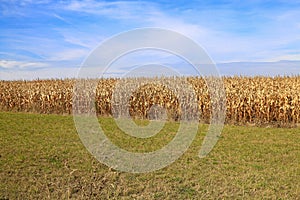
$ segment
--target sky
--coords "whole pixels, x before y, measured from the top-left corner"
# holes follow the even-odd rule
[[[32,79],[76,77],[82,64],[92,51],[109,38],[128,30],[147,27],[156,27],[175,31],[188,37],[198,43],[207,53],[216,65],[221,75],[298,75],[300,71],[300,0],[287,1],[281,0],[253,0],[249,1],[239,0],[213,0],[185,1],[181,0],[171,1],[164,0],[156,1],[106,1],[86,0],[80,1],[72,0],[60,1],[38,0],[0,0],[0,79]],[[165,52],[144,51],[131,54],[111,67],[111,76],[128,72],[129,66],[133,66],[155,62],[165,65],[170,64],[180,74],[188,73],[193,74],[192,70],[186,73],[187,66],[172,55],[165,55]]]

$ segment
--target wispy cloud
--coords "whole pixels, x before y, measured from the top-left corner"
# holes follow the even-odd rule
[[[24,62],[9,60],[0,60],[0,68],[9,69],[22,69],[31,68],[29,69],[38,68],[43,68],[49,66],[45,63],[39,62]]]
[[[186,34],[191,37],[208,34],[206,29],[197,24],[189,23],[176,17],[170,16],[159,7],[159,4],[146,1],[140,1],[136,2],[128,1],[116,1],[112,2],[88,0],[83,1],[73,1],[64,4],[63,8],[67,10],[75,11],[79,13],[86,13],[111,19],[117,19],[127,23],[131,20],[133,20],[129,22],[137,26],[156,27],[168,28],[177,31],[181,33]]]
[[[222,75],[230,76],[234,75],[253,76],[269,76],[290,75],[288,76],[295,75],[300,75],[300,70],[299,72],[300,65],[300,61],[281,61],[277,62],[237,62],[221,63],[217,64],[219,70]]]
[[[149,14],[154,7],[155,4],[150,2],[146,2],[140,1],[137,2],[133,1],[115,1],[111,2],[107,1],[84,0],[82,1],[72,1],[65,3],[63,8],[67,10],[75,11],[85,13],[102,16],[110,18],[121,19],[139,19],[139,17],[143,15],[145,18],[145,15]]]
[[[7,70],[1,71],[0,75],[0,79],[3,80],[29,80],[42,79],[61,78],[73,78],[77,77],[78,69],[74,68],[50,68],[46,67],[48,68],[40,68],[33,70],[16,70],[18,71]]]
[[[46,60],[49,61],[61,61],[78,60],[82,60],[87,54],[88,56],[89,51],[88,50],[80,49],[67,49],[69,50],[59,51],[58,51],[49,56],[50,57]]]
[[[53,16],[54,17],[60,20],[61,21],[66,23],[67,24],[74,25],[74,24],[65,18],[59,15],[59,14],[54,13],[52,14]]]

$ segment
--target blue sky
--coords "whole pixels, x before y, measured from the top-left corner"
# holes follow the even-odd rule
[[[176,1],[106,1],[86,0],[82,1],[14,0],[0,0],[0,79],[21,79],[73,77],[77,74],[79,67],[92,50],[96,48],[103,40],[121,32],[136,28],[149,27],[159,27],[173,30],[183,34],[194,40],[204,48],[216,64],[221,74],[226,75],[242,74],[247,75],[255,75],[298,74],[300,69],[300,1],[296,0],[292,1],[274,0],[276,1],[259,0],[244,1],[240,0],[224,1],[226,0]],[[112,70],[122,72],[121,65]],[[180,71],[180,65],[176,68]]]

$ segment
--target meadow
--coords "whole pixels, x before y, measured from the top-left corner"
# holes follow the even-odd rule
[[[199,124],[198,134],[187,152],[170,166],[150,173],[137,174],[118,172],[100,163],[90,155],[82,144],[74,127],[72,116],[66,116],[51,114],[39,114],[0,112],[0,199],[217,199],[265,199],[297,199],[300,195],[300,128],[273,128],[226,125],[217,144],[209,156],[199,159],[198,154],[200,147],[208,126],[204,124]],[[120,131],[111,117],[100,117],[99,122],[112,142],[124,148],[131,150],[147,151],[159,148],[172,139],[178,127],[178,122],[168,122],[161,133],[147,140],[132,138]],[[148,121],[138,120],[138,124],[143,125]]]
[[[226,112],[225,125],[217,144],[206,158],[199,159],[198,154],[207,131],[212,109],[210,95],[204,79],[197,77],[174,77],[156,78],[156,84],[147,84],[132,92],[128,102],[129,112],[137,125],[144,126],[149,123],[149,110],[153,104],[166,108],[168,120],[162,130],[154,136],[146,139],[132,137],[120,130],[112,117],[112,96],[118,79],[99,79],[97,89],[91,95],[95,95],[94,106],[99,122],[108,138],[119,147],[134,152],[146,152],[158,150],[170,142],[178,130],[181,111],[178,99],[172,91],[163,85],[164,81],[175,81],[180,89],[180,82],[187,80],[196,92],[196,103],[201,114],[199,119],[198,132],[190,147],[180,158],[170,165],[154,172],[137,174],[116,171],[97,161],[84,147],[75,128],[72,112],[75,79],[20,81],[0,81],[0,199],[234,199],[297,199],[300,195],[300,93],[300,76],[291,77],[223,77],[224,87],[226,94]],[[135,82],[135,79],[125,79],[126,83]],[[123,96],[122,92],[113,95]]]

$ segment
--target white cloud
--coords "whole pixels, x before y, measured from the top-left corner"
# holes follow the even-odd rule
[[[258,76],[256,75],[262,76],[260,75],[267,76],[289,75],[300,75],[300,61],[282,61],[278,62],[240,62],[222,63],[218,63],[217,65],[221,74],[224,75],[235,75]]]
[[[61,78],[72,78],[76,77],[78,72],[78,68],[42,68],[44,69],[28,70],[16,70],[0,71],[0,80],[29,80],[42,79]]]
[[[177,31],[190,37],[196,37],[203,36],[209,34],[209,31],[203,27],[197,24],[188,23],[181,19],[177,17],[173,17],[169,16],[166,12],[160,9],[159,5],[154,3],[143,1],[134,2],[130,1],[99,2],[92,0],[86,0],[82,1],[73,1],[70,3],[65,5],[63,9],[69,10],[97,15],[102,16],[113,19],[124,20],[134,20],[130,22],[141,27],[156,27],[167,28],[172,30]]]
[[[66,24],[70,24],[73,25],[70,21],[59,15],[55,13],[54,12],[53,17],[57,18],[55,19],[60,19],[58,20],[65,22]]]
[[[102,41],[106,38],[102,36],[101,36],[98,31],[94,31],[90,32],[91,31],[84,32],[82,32],[86,30],[78,30],[77,28],[73,29],[69,29],[58,28],[54,29],[60,34],[63,36],[65,42],[69,43],[70,44],[79,46],[83,48],[91,50],[91,49],[95,48],[95,44],[96,45],[101,41]]]
[[[0,67],[6,69],[19,69],[32,68],[36,68],[47,67],[48,65],[48,64],[40,62],[24,62],[20,61],[4,60],[0,60]]]
[[[145,19],[145,20],[150,26],[164,28],[173,30],[192,38],[204,38],[208,35],[209,35],[212,30],[209,30],[209,29],[197,24],[188,23],[183,20],[173,17],[171,17],[167,15],[162,12],[156,11],[158,12],[153,12],[152,15]]]
[[[72,61],[80,59],[82,59],[87,56],[88,56],[89,52],[89,50],[85,49],[66,49],[68,50],[64,50],[50,53],[49,58],[48,56],[47,61]]]
[[[275,56],[264,59],[262,59],[259,61],[270,62],[286,61],[300,61],[300,53],[298,54],[288,54]],[[300,65],[299,67],[299,72],[300,70]]]
[[[77,37],[71,36],[67,36],[69,37],[63,37],[65,38],[65,42],[69,42],[68,43],[76,45],[87,48],[91,48],[91,44],[86,43],[88,42],[83,42],[82,39],[81,39]]]
[[[100,1],[102,2],[91,0],[85,0],[81,1],[72,1],[69,3],[65,4],[64,9],[81,12],[97,15],[105,16],[110,18],[121,19],[137,19],[142,15],[147,14],[152,8],[153,3],[140,1],[139,2],[129,1],[118,1],[110,2]],[[147,8],[147,10],[144,9]]]

